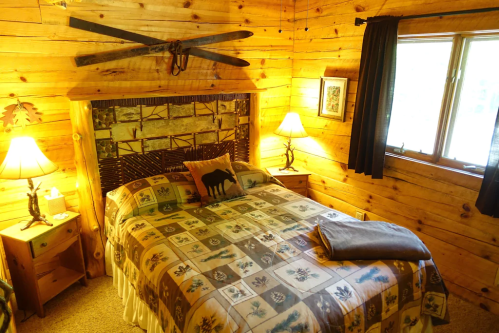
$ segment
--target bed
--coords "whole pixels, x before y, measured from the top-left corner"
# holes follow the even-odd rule
[[[448,319],[445,287],[433,261],[410,262],[389,260],[369,261],[328,261],[315,228],[320,220],[349,221],[353,218],[292,192],[254,165],[259,163],[260,127],[259,90],[211,95],[157,96],[157,92],[137,98],[116,99],[126,96],[93,96],[99,99],[72,98],[70,113],[73,125],[83,239],[85,246],[87,275],[100,276],[104,272],[103,252],[107,271],[111,276],[125,307],[123,319],[152,333],[287,332],[343,332],[348,333],[431,332],[434,324],[445,323]],[[247,195],[204,207],[200,206],[196,185],[182,162],[212,159],[228,153],[240,184],[244,186]]]
[[[108,193],[105,207],[106,255],[109,270],[125,306],[124,319],[145,329],[150,333],[173,332],[262,332],[267,333],[290,332],[431,332],[433,325],[448,322],[447,292],[433,260],[414,262],[395,260],[361,261],[328,261],[315,228],[320,220],[349,221],[353,218],[286,189],[273,179],[263,182],[262,172],[248,164],[235,162],[232,167],[248,195],[203,207],[197,201],[195,184],[188,172],[166,173],[133,181]]]

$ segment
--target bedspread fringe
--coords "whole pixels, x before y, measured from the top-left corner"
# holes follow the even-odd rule
[[[124,274],[115,264],[113,258],[114,249],[111,243],[107,241],[106,248],[106,274],[113,277],[113,286],[118,289],[118,294],[122,299],[122,303],[124,307],[123,319],[130,325],[138,326],[148,332],[146,333],[164,333],[158,320],[155,315],[140,298]]]

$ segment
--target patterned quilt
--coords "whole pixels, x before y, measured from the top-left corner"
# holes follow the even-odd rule
[[[224,332],[261,332],[266,333],[293,332],[370,332],[420,332],[423,327],[422,316],[432,316],[438,323],[447,322],[446,291],[439,273],[432,261],[409,262],[396,260],[362,261],[328,261],[315,228],[319,220],[354,220],[349,216],[328,208],[275,184],[255,184],[247,189],[248,195],[202,208],[192,198],[191,179],[166,174],[137,181],[109,192],[106,205],[106,232],[115,249],[114,260],[136,290],[139,296],[157,317],[165,332],[213,333]],[[177,199],[183,197],[178,193],[187,191],[186,200],[164,202],[160,198],[168,194],[167,188],[176,194]]]

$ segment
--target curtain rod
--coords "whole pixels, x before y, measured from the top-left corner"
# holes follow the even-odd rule
[[[447,16],[458,15],[478,13],[488,12],[495,11],[499,11],[499,7],[494,7],[492,8],[485,8],[468,10],[438,13],[426,14],[418,15],[404,16],[400,17],[400,20],[409,19],[427,18],[434,17]],[[366,19],[359,18],[355,18],[355,26],[359,26],[367,22],[371,19],[375,19],[377,17],[370,17]]]

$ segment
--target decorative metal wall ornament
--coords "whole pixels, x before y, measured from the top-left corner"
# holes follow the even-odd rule
[[[18,99],[17,104],[13,104],[6,107],[3,113],[3,117],[0,118],[0,121],[3,121],[3,127],[16,126],[20,126],[24,129],[27,125],[34,122],[41,123],[42,121],[41,117],[42,113],[38,112],[37,107],[36,109],[32,103],[21,103]]]
[[[173,55],[171,66],[171,74],[175,76],[186,70],[189,55],[195,56],[214,61],[219,62],[238,67],[245,67],[251,65],[247,61],[237,58],[216,53],[196,48],[198,46],[247,38],[252,36],[254,32],[248,31],[239,31],[226,33],[180,41],[179,40],[171,42],[99,24],[71,17],[70,18],[69,26],[74,28],[131,41],[143,44],[148,46],[118,51],[113,51],[90,55],[74,57],[77,67],[86,66],[106,62],[168,51]]]
[[[210,159],[229,153],[232,160],[249,161],[249,134],[250,94],[226,94],[224,95],[208,95],[167,97],[97,101],[92,101],[95,141],[103,196],[109,191],[134,180],[163,173],[177,171],[187,171],[182,161],[194,161]]]

